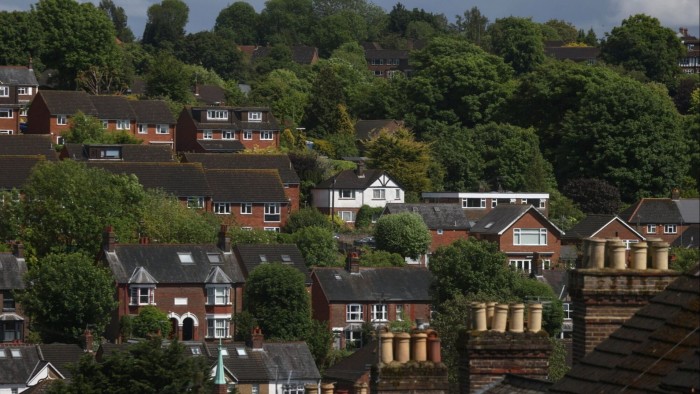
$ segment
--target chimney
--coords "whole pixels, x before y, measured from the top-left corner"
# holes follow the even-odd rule
[[[28,70],[34,71],[33,70],[33,59],[30,55],[29,59]]]
[[[149,237],[143,235],[139,237],[139,244],[142,245],[148,245],[149,243]]]
[[[227,236],[228,229],[228,225],[222,224],[219,229],[217,247],[225,253],[231,253],[231,239]]]
[[[24,246],[21,242],[17,241],[12,244],[13,255],[17,258],[20,259],[20,258],[24,258],[24,250],[25,250]]]
[[[104,251],[111,252],[115,252],[116,236],[113,230],[112,226],[105,226],[103,233],[103,242],[102,247]]]
[[[352,274],[359,274],[359,256],[358,252],[354,251],[349,253],[347,258],[346,261],[346,270]]]
[[[673,188],[671,192],[671,199],[674,200],[679,200],[680,198],[680,189],[676,188]]]
[[[85,329],[83,334],[81,337],[81,341],[83,346],[83,350],[86,352],[91,353],[93,352],[93,336],[90,330],[89,329]]]
[[[359,161],[357,164],[357,169],[356,167],[355,173],[358,178],[364,178],[365,176],[365,165],[364,161]]]
[[[264,336],[260,328],[261,327],[255,327],[251,336],[252,338],[252,347],[253,351],[262,351],[263,349],[264,340]]]
[[[333,394],[335,389],[335,384],[333,383],[324,383],[322,384],[321,385],[321,394]]]
[[[665,289],[667,285],[677,277],[679,273],[668,269],[668,244],[659,239],[650,238],[646,241],[631,245],[631,268],[626,268],[624,243],[615,238],[607,240],[595,238],[588,238],[588,256],[584,256],[585,265],[569,272],[569,292],[573,306],[573,359],[575,364],[618,328],[640,308],[648,303],[650,299]],[[647,256],[651,256],[652,268],[647,269]],[[604,253],[607,245],[608,253]]]

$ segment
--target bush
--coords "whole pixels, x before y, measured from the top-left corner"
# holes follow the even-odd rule
[[[307,207],[295,212],[290,215],[284,228],[285,232],[293,233],[303,228],[310,227],[318,227],[331,229],[332,225],[327,215],[324,214],[315,208],[311,207]]]
[[[371,207],[367,205],[363,205],[358,212],[355,221],[355,229],[365,229],[371,226],[376,219],[380,216],[384,209],[383,207]]]
[[[402,267],[406,265],[405,259],[401,255],[381,250],[377,250],[365,249],[360,255],[360,265],[366,267]]]
[[[156,306],[150,305],[142,307],[138,315],[132,319],[131,323],[132,329],[132,333],[134,336],[144,338],[150,335],[155,334],[159,335],[164,338],[167,338],[170,333],[172,327],[166,313],[161,311]]]
[[[338,259],[337,244],[332,232],[326,228],[312,226],[303,228],[292,235],[294,242],[300,250],[306,261],[307,267],[316,266],[338,266]]]
[[[375,229],[375,237],[377,244],[377,248],[386,251],[399,254],[404,257],[410,257],[416,259],[422,254],[426,252],[431,242],[431,236],[429,231],[423,220],[419,215],[409,212],[387,215],[382,216],[377,222]]]

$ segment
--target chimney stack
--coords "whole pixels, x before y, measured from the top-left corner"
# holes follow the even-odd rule
[[[89,329],[85,329],[83,334],[81,337],[83,346],[83,350],[88,353],[92,353],[93,351],[93,342],[94,344],[93,336],[90,330]]]
[[[25,250],[24,246],[21,242],[17,241],[12,244],[13,255],[17,258],[24,258],[25,256],[24,250]]]
[[[228,229],[228,225],[222,224],[218,234],[218,238],[217,247],[225,253],[230,253],[232,249],[231,246],[231,239],[227,236]]]
[[[346,261],[346,270],[352,274],[359,274],[359,269],[360,265],[359,260],[359,256],[358,252],[354,251],[349,253],[347,258]]]
[[[255,327],[251,336],[252,342],[252,349],[255,351],[262,351],[263,349],[264,340],[264,336],[260,327]]]
[[[364,178],[365,174],[365,165],[364,161],[360,161],[357,163],[357,167],[355,171],[357,177],[360,178]]]
[[[110,252],[115,252],[116,236],[111,225],[105,227],[103,233],[103,244],[102,246],[105,251]]]

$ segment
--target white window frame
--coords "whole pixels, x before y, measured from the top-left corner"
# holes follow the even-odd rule
[[[203,130],[202,135],[203,140],[212,140],[213,138],[213,131],[211,130]]]
[[[148,126],[147,124],[139,123],[137,125],[137,130],[138,134],[147,134],[148,132]]]
[[[225,140],[235,140],[235,132],[231,130],[223,130],[222,133],[222,139]]]
[[[675,224],[665,224],[664,227],[664,234],[676,234],[677,232],[677,225]]]
[[[107,120],[101,120],[102,128],[104,129],[108,129],[109,121]]]
[[[130,120],[126,119],[120,119],[116,121],[116,129],[119,130],[130,130]]]
[[[373,304],[371,312],[371,322],[384,322],[388,321],[388,304]]]
[[[210,120],[228,120],[229,116],[229,112],[228,110],[214,109],[209,109],[211,110],[207,110],[207,119]]]
[[[437,229],[436,231],[437,235],[443,235],[444,232],[443,229]]]
[[[360,348],[362,345],[362,331],[358,330],[349,329],[345,330],[343,334],[345,338],[345,342],[346,348]]]
[[[264,203],[264,222],[281,222],[281,203]],[[277,216],[276,220],[272,217],[268,221],[268,216]]]
[[[360,304],[346,304],[346,322],[364,322],[363,310],[363,306]]]
[[[23,117],[29,116],[28,115],[28,108],[27,106],[20,108],[19,115]]]
[[[253,212],[253,204],[251,203],[241,203],[240,208],[240,214],[245,215],[251,215]]]
[[[338,216],[343,222],[350,223],[354,222],[355,216],[353,211],[338,211]]]
[[[129,285],[129,305],[155,305],[155,286],[151,285]]]
[[[10,90],[9,86],[4,85],[0,85],[0,97],[9,97],[9,94]]]
[[[539,202],[539,207],[540,209],[544,209],[546,206],[546,200],[544,199],[540,199]]]
[[[216,339],[220,338],[224,339],[226,338],[230,338],[230,319],[224,318],[207,318],[207,338],[214,338]]]
[[[289,383],[283,385],[283,393],[281,394],[304,394],[305,392],[305,388],[303,384],[297,383]]]
[[[258,111],[251,111],[253,112],[248,112],[248,117],[247,117],[249,122],[261,122],[262,120],[262,112]]]
[[[56,115],[56,124],[59,125],[67,125],[67,116],[63,114],[58,114],[60,115]]]
[[[187,207],[189,208],[196,209],[200,209],[204,208],[204,197],[200,196],[188,196],[187,199]]]
[[[486,208],[486,199],[484,198],[463,198],[462,201],[462,208],[472,208],[481,209]],[[475,206],[469,204],[471,203],[476,203],[474,202],[478,202],[479,206]]]
[[[340,189],[339,192],[339,199],[352,199],[352,200],[356,199],[356,190],[352,189]]]
[[[262,130],[260,133],[260,140],[273,140],[274,133],[270,130]]]
[[[509,264],[514,270],[519,271],[531,272],[532,263],[532,259],[511,259],[509,260]]]
[[[264,231],[268,231],[273,232],[280,233],[281,231],[280,227],[264,227],[263,229]]]
[[[252,140],[253,138],[253,134],[252,130],[243,130],[243,140]]]
[[[372,198],[374,200],[386,200],[386,193],[385,189],[373,189],[373,193]]]
[[[547,228],[513,228],[513,245],[536,246],[547,246]],[[536,235],[539,242],[535,243],[524,241],[522,237],[531,237]]]
[[[13,134],[13,130],[0,130],[0,135],[11,135]]]
[[[32,93],[32,87],[17,87],[17,94],[20,95],[31,95]]]
[[[231,203],[229,202],[215,202],[214,205],[214,213],[217,214],[230,214],[231,212]]]
[[[207,286],[207,305],[231,305],[230,293],[231,289],[230,286]]]
[[[404,305],[402,304],[396,304],[395,307],[396,321],[402,321],[405,319],[404,312]]]
[[[156,127],[156,134],[170,134],[170,128],[168,124],[157,124]]]
[[[395,192],[395,200],[400,200],[401,198],[401,189],[396,189]]]
[[[13,109],[9,108],[0,108],[0,118],[5,119],[10,119],[14,118]]]
[[[647,234],[656,234],[657,229],[655,224],[648,224],[646,230]]]

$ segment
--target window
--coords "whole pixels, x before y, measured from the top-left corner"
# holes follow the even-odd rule
[[[462,201],[462,207],[465,208],[485,208],[486,206],[486,199],[484,198],[463,198]]]
[[[174,305],[188,305],[188,298],[186,297],[175,297],[174,300]]]
[[[361,304],[347,304],[346,307],[346,322],[354,322],[363,321],[363,312]]]
[[[158,124],[156,127],[156,134],[169,134],[169,125],[165,124]]]
[[[103,120],[101,121],[102,127],[103,129],[107,129],[108,127],[108,122],[107,120]]]
[[[100,151],[100,158],[107,159],[120,159],[121,157],[121,149],[119,148],[106,148]]]
[[[352,211],[340,211],[339,210],[338,215],[344,222],[354,222],[354,216]]]
[[[283,394],[303,394],[305,393],[305,389],[303,384],[286,384],[284,385],[283,386]]]
[[[11,135],[13,134],[13,130],[0,130],[0,135]]]
[[[349,330],[345,330],[345,340],[346,348],[353,349],[358,348],[362,346],[362,332],[358,330],[359,331]]]
[[[240,213],[243,214],[252,214],[252,203],[241,203],[240,209]]]
[[[513,230],[514,238],[513,245],[547,245],[547,231],[545,228],[533,229],[526,229],[516,228]]]
[[[384,75],[384,74],[383,70],[375,70],[374,73],[375,76],[380,76]]]
[[[212,338],[229,338],[229,326],[228,319],[208,319],[207,322],[208,326],[207,337]]]
[[[137,125],[137,130],[139,134],[147,134],[148,132],[148,128],[147,124],[143,124],[141,123]]]
[[[200,209],[204,207],[204,197],[203,197],[192,196],[187,198],[187,204],[188,208],[195,208]]]
[[[265,209],[264,222],[278,222],[281,220],[280,213],[280,203],[265,203]]]
[[[648,224],[647,227],[647,231],[646,229],[647,234],[655,234],[656,232],[656,225],[654,224]]]
[[[125,120],[121,119],[123,120],[117,120],[116,125],[117,130],[129,130],[130,128],[130,120]]]
[[[546,204],[546,200],[544,199],[540,199],[539,202],[539,208],[543,209],[544,207],[545,209]]]
[[[57,144],[59,145],[63,145],[65,142],[65,138],[62,136],[57,136]]]
[[[498,205],[498,200],[496,199],[492,199],[491,202],[491,207],[494,208]]]
[[[396,318],[397,321],[403,321],[404,319],[404,306],[403,304],[399,304],[395,306]]]
[[[400,200],[401,198],[401,189],[396,189],[395,192],[395,200]]]
[[[207,118],[211,120],[227,120],[228,118],[228,111],[226,110],[208,110],[207,113]]]
[[[214,203],[214,213],[219,214],[230,214],[231,212],[231,204],[227,202],[216,202],[218,203]]]
[[[154,298],[155,288],[151,286],[130,286],[130,305],[154,305],[155,303]]]
[[[277,233],[281,232],[281,229],[278,227],[264,227],[263,230],[266,231],[277,232]]]
[[[15,305],[15,301],[11,290],[4,290],[2,291],[3,301],[3,311],[14,311],[16,306]]]
[[[262,120],[262,112],[248,112],[248,121],[251,122],[261,122]]]
[[[0,97],[9,97],[9,90],[10,92],[9,86],[0,85]]]
[[[13,118],[13,110],[8,108],[0,108],[0,118]]]
[[[10,342],[18,340],[22,341],[23,325],[23,321],[0,321],[0,342]],[[0,348],[0,358],[5,357],[5,350]]]
[[[273,131],[267,130],[262,130],[261,133],[260,139],[263,140],[273,140]]]
[[[444,232],[443,229],[437,229],[436,231],[437,235],[443,235]]]
[[[66,115],[57,115],[56,118],[57,125],[66,125],[67,123],[67,119]]]
[[[227,130],[222,132],[222,139],[228,140],[232,140],[235,139],[235,135],[233,131]]]
[[[386,304],[375,304],[373,305],[372,306],[372,321],[387,321],[388,319],[388,309]]]
[[[203,133],[203,139],[205,140],[209,140],[213,139],[213,131],[211,130],[204,130]]]
[[[385,189],[374,189],[373,192],[373,199],[384,200],[385,198]]]
[[[31,95],[32,93],[32,88],[30,87],[18,87],[17,90],[18,95]]]
[[[668,224],[664,226],[664,234],[676,234],[677,232],[677,225],[673,224]]]
[[[259,394],[259,384],[252,384],[251,387],[251,394]]]
[[[339,191],[340,197],[340,199],[355,199],[355,190],[351,189],[342,189]]]
[[[518,271],[525,271],[530,272],[531,270],[531,260],[529,259],[513,259],[508,262],[511,266],[511,267]]]
[[[220,264],[222,263],[221,259],[221,255],[217,253],[207,253],[207,258],[210,264]]]
[[[246,140],[252,140],[252,131],[250,130],[244,130],[243,133],[243,139]]]
[[[178,252],[178,257],[181,264],[194,264],[194,261],[191,253],[189,252]]]
[[[573,311],[570,303],[563,303],[564,319],[571,319],[571,315]]]
[[[20,109],[20,116],[21,116],[25,117],[28,116],[28,108],[26,107],[24,107]]]
[[[230,304],[230,287],[226,286],[218,286],[214,287],[207,287],[207,305],[226,305]]]

